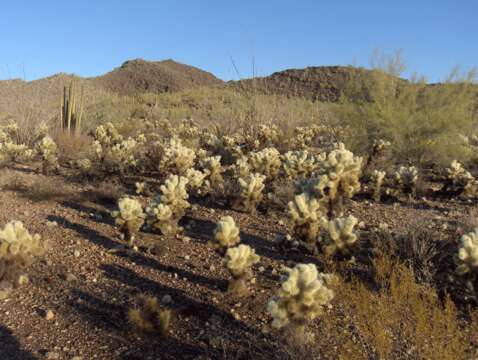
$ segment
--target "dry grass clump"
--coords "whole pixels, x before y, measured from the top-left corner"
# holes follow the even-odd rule
[[[389,359],[414,358],[419,359],[470,359],[476,357],[476,332],[478,328],[476,309],[468,320],[464,320],[450,298],[440,299],[433,288],[426,284],[418,284],[412,271],[405,265],[383,254],[374,261],[375,279],[377,288],[373,288],[357,279],[342,283],[336,287],[336,304],[323,318],[319,326],[319,330],[317,346],[321,349],[323,354],[329,354],[335,358],[368,359],[372,358]]]

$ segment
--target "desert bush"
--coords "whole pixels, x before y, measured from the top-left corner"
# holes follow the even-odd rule
[[[399,58],[391,58],[389,62],[385,61],[388,66],[380,66],[371,72],[358,71],[352,74],[339,104],[330,104],[329,108],[335,117],[334,125],[342,128],[342,139],[352,151],[363,154],[371,147],[371,140],[380,138],[389,140],[393,145],[390,150],[393,161],[400,163],[409,161],[420,166],[435,162],[444,165],[455,159],[467,161],[473,154],[460,140],[459,135],[472,133],[477,115],[475,110],[476,92],[474,85],[477,75],[472,71],[460,76],[459,72],[452,73],[444,83],[428,85],[423,78],[417,77],[407,81],[399,78],[403,61]]]
[[[433,288],[426,284],[418,284],[411,269],[398,261],[381,253],[380,260],[374,263],[376,287],[357,278],[339,284],[334,287],[336,304],[320,322],[316,345],[325,353],[334,358],[370,359],[399,359],[403,358],[432,360],[437,359],[473,359],[476,355],[476,341],[475,332],[477,328],[476,313],[471,315],[469,321],[464,319],[449,297],[441,299]]]
[[[286,268],[287,274],[275,296],[270,299],[267,305],[267,310],[273,319],[272,326],[278,329],[286,327],[292,337],[304,340],[312,338],[305,331],[308,323],[318,317],[323,313],[323,308],[329,304],[334,297],[334,292],[330,289],[329,285],[333,280],[332,276],[324,274],[318,272],[315,264],[299,264],[292,268]]]
[[[247,282],[252,276],[252,265],[259,262],[260,258],[250,246],[241,244],[241,245],[232,248],[228,248],[224,260],[224,262],[232,277],[228,287],[228,292],[238,297],[247,294]]]
[[[18,221],[12,221],[6,224],[4,228],[0,230],[0,298],[6,297],[11,289],[15,285],[20,285],[28,279],[24,272],[26,267],[30,265],[36,257],[43,255],[45,251],[45,243],[41,242],[41,238],[39,234],[31,235],[22,222]]]
[[[214,241],[209,242],[210,245],[214,247],[223,249],[232,247],[236,245],[240,242],[240,233],[239,229],[235,223],[234,219],[230,216],[223,216],[217,224],[214,231]]]
[[[111,214],[116,220],[116,225],[119,226],[120,230],[123,234],[130,245],[134,243],[135,236],[138,232],[143,224],[146,216],[143,211],[141,204],[137,200],[127,197],[123,197],[118,201],[118,205],[119,211],[115,211]]]
[[[148,333],[156,332],[163,334],[169,330],[172,320],[172,311],[161,304],[156,297],[144,294],[137,295],[136,306],[128,310],[128,319],[134,328],[140,331]]]

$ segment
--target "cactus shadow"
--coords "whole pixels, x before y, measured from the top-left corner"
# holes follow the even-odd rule
[[[117,255],[128,259],[135,262],[135,264],[147,267],[163,272],[171,274],[177,274],[179,278],[184,278],[194,284],[204,286],[212,290],[225,290],[228,284],[227,280],[210,278],[197,274],[191,272],[171,265],[166,265],[162,264],[157,260],[143,255],[139,253],[123,252],[118,252]]]
[[[96,214],[101,215],[101,219],[94,218],[93,221],[113,226],[114,224],[114,220],[109,211],[103,210],[92,206],[88,206],[80,202],[77,202],[69,200],[61,203],[61,205],[70,209],[87,214],[87,215],[92,214]]]
[[[83,238],[91,242],[108,250],[118,248],[121,244],[101,234],[97,231],[93,229],[87,227],[81,224],[72,222],[63,217],[54,215],[49,215],[46,220],[57,222],[59,226],[61,226],[66,229],[72,230],[78,234]]]
[[[29,352],[21,349],[21,347],[18,341],[14,336],[11,330],[4,325],[0,324],[0,359],[15,359],[30,360],[34,360],[39,359]]]
[[[235,319],[229,312],[226,312],[213,305],[195,300],[188,296],[183,290],[170,287],[144,277],[129,269],[119,265],[103,264],[100,268],[108,278],[116,281],[133,288],[139,293],[149,293],[159,297],[166,295],[170,295],[174,302],[172,307],[175,312],[184,316],[194,317],[203,322],[209,321],[212,315],[220,317],[224,323],[237,330],[248,331],[252,330],[244,323]]]
[[[210,240],[213,235],[214,230],[217,224],[209,220],[200,219],[187,215],[181,220],[181,224],[186,224],[189,222],[193,221],[193,225],[189,229],[185,229],[184,234],[194,239],[198,240],[202,243],[206,243]]]

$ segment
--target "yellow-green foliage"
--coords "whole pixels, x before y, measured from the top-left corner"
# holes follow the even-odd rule
[[[128,241],[132,244],[135,235],[139,230],[143,224],[146,216],[143,211],[142,207],[138,200],[133,199],[128,197],[122,197],[118,202],[119,211],[112,212],[112,215],[115,219],[116,225],[118,225],[120,229],[123,233]]]
[[[41,242],[41,238],[39,234],[31,235],[22,222],[18,221],[12,221],[6,224],[4,228],[0,230],[0,281],[13,282],[18,282],[26,275],[19,274],[19,271],[30,264],[34,258],[43,255],[45,251],[45,243]],[[4,290],[0,289],[0,297],[5,296]]]
[[[227,268],[232,275],[232,279],[229,284],[228,291],[235,295],[240,296],[244,294],[247,290],[247,286],[246,282],[252,275],[252,265],[259,262],[260,258],[250,246],[242,244],[238,246],[227,250],[224,262]]]
[[[327,286],[332,280],[331,275],[319,274],[314,264],[299,264],[292,268],[286,268],[287,276],[282,283],[281,288],[277,291],[277,295],[270,299],[267,305],[267,310],[273,319],[272,326],[279,329],[288,326],[293,336],[300,337],[304,335],[305,326],[310,322],[322,314],[324,306],[327,306],[334,297],[334,292]]]
[[[478,227],[473,232],[466,234],[461,237],[460,244],[458,252],[458,263],[457,272],[461,275],[471,272],[475,272],[478,268]]]
[[[336,218],[325,223],[323,227],[327,230],[328,236],[326,240],[323,244],[325,254],[330,256],[336,254],[337,252],[344,253],[348,253],[357,240],[357,236],[354,230],[354,228],[358,221],[354,216],[350,215],[351,216],[340,218]]]
[[[236,225],[234,219],[230,216],[226,216],[221,218],[219,222],[218,222],[214,231],[214,242],[210,242],[211,245],[223,248],[228,248],[234,246],[240,242],[240,233],[239,229]]]
[[[128,312],[128,319],[135,329],[144,332],[158,332],[162,334],[166,333],[170,327],[172,319],[172,311],[169,309],[162,306],[156,297],[144,294],[140,294],[137,298],[137,306],[134,308],[130,308]]]
[[[265,176],[257,173],[254,173],[244,178],[239,178],[238,183],[240,187],[239,193],[235,201],[235,207],[240,210],[248,212],[255,212],[258,205],[263,199],[264,182],[266,178]]]
[[[330,104],[329,108],[335,116],[336,126],[341,128],[342,139],[354,152],[365,153],[372,147],[371,140],[379,138],[388,139],[393,145],[389,150],[396,161],[401,162],[409,160],[416,164],[438,162],[444,165],[455,159],[465,161],[473,155],[460,139],[458,135],[472,133],[476,118],[475,105],[477,90],[474,84],[477,75],[471,71],[463,76],[455,72],[442,84],[428,85],[424,79],[417,78],[407,81],[397,78],[400,74],[395,65],[400,63],[400,59],[392,59],[390,68],[380,68],[372,72],[356,72],[351,78],[341,102],[337,104]]]

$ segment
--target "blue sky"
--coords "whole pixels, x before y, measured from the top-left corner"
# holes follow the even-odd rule
[[[139,58],[158,60],[169,58],[205,69],[224,79],[238,78],[231,63],[233,58],[242,77],[252,76],[252,64],[255,63],[257,75],[267,75],[278,70],[316,65],[351,65],[368,66],[374,49],[378,48],[387,54],[401,48],[409,70],[405,75],[415,72],[425,75],[431,81],[443,80],[456,64],[466,68],[478,65],[478,0],[403,0],[399,1],[373,0],[236,0],[95,0],[68,1],[52,0],[17,0],[2,2],[0,10],[0,79],[13,78],[34,79],[60,72],[73,73],[84,76],[100,75],[118,66],[127,59]]]

